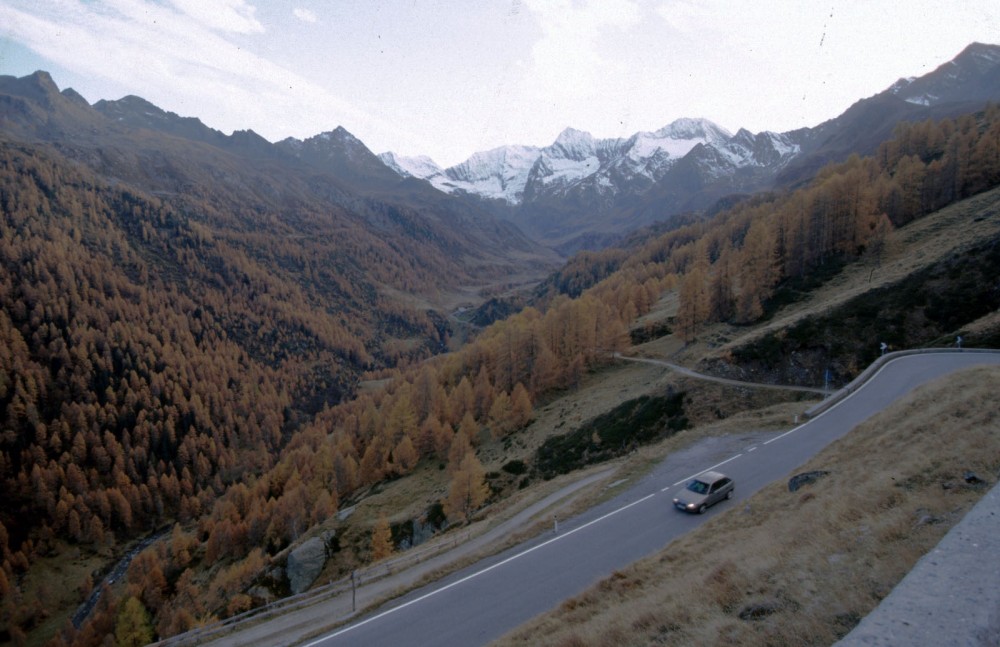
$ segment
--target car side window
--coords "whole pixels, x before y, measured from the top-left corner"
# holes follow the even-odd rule
[[[721,487],[722,483],[722,481],[718,481],[718,482],[713,483],[710,488],[710,493],[714,493],[715,492]]]

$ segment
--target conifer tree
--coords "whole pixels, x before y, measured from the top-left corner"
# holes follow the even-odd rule
[[[114,634],[114,643],[116,647],[141,647],[153,642],[153,630],[149,613],[140,600],[133,596],[127,599],[117,617]]]
[[[371,558],[372,562],[377,562],[390,556],[394,551],[391,535],[391,528],[387,519],[383,514],[379,519],[372,531],[371,542]]]
[[[443,502],[444,512],[449,519],[456,519],[467,520],[486,500],[489,494],[489,488],[485,480],[485,471],[475,454],[471,450],[466,453],[459,466],[453,473],[452,479],[447,498]]]

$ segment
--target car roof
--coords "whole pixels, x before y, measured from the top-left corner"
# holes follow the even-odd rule
[[[698,475],[695,479],[709,483],[713,483],[727,476],[719,472],[715,471],[707,471]]]

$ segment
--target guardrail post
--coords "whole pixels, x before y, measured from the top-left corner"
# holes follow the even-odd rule
[[[356,610],[356,571],[352,570],[351,574],[352,592],[352,613],[357,611]]]

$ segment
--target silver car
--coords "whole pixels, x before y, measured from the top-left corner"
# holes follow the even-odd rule
[[[721,473],[713,471],[707,471],[692,479],[678,496],[673,499],[674,506],[681,511],[704,513],[708,507],[724,499],[732,498],[734,491],[734,483],[731,478]]]

